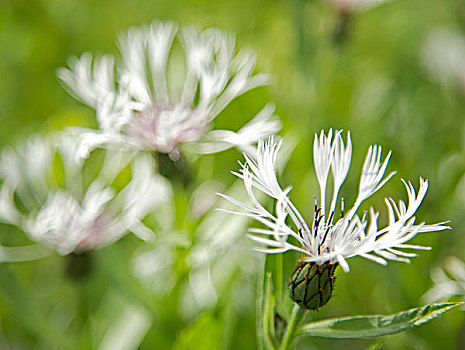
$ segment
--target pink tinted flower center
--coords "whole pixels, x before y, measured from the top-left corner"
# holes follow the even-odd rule
[[[145,108],[142,112],[138,112],[129,128],[129,133],[136,143],[145,148],[165,153],[177,153],[178,145],[180,143],[198,140],[207,128],[207,123],[204,118],[195,111],[189,108],[184,108],[169,106],[162,106],[152,105]]]

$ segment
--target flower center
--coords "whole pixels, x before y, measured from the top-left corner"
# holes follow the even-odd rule
[[[180,143],[198,140],[206,130],[207,123],[204,117],[196,111],[186,107],[176,106],[166,106],[150,105],[140,112],[135,112],[134,122],[129,125],[128,132],[135,142],[145,148],[163,153],[172,154],[177,154],[178,144]]]
[[[317,253],[321,254],[325,249],[328,250],[327,246],[333,232],[332,228],[334,227],[333,222],[335,212],[333,209],[330,213],[327,219],[322,208],[318,206],[317,196],[314,195],[315,204],[313,225],[312,226],[312,234],[315,239],[319,238],[318,241],[318,249]],[[344,217],[344,197],[341,200],[341,211],[340,218],[343,219]],[[301,228],[298,232],[302,237],[303,233]]]
[[[85,232],[85,238],[80,241],[76,246],[74,250],[75,253],[80,253],[88,251],[94,249],[107,239],[108,227],[111,226],[110,218],[107,214],[103,213],[96,218],[88,227],[83,229]]]

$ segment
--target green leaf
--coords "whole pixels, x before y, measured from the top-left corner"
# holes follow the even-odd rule
[[[37,260],[44,258],[53,254],[52,251],[40,245],[34,244],[33,245],[29,245],[14,247],[8,247],[0,245],[0,263],[7,262],[21,262]]]
[[[263,338],[266,349],[276,349],[276,346],[273,340],[274,338],[274,322],[273,322],[275,303],[276,305],[276,298],[273,290],[271,273],[268,272],[266,275],[264,300],[263,303],[263,311],[261,321],[261,334]]]
[[[448,303],[442,303],[432,304],[391,315],[352,316],[325,320],[304,325],[301,329],[300,335],[324,337],[329,338],[374,338],[398,333],[421,325],[432,320],[445,312],[463,304],[463,302],[454,303],[453,301]]]
[[[258,308],[257,313],[257,331],[258,349],[274,350],[278,348],[287,327],[287,321],[285,317],[278,312],[279,306],[273,284],[271,272],[263,273],[263,287],[257,298],[257,304]]]

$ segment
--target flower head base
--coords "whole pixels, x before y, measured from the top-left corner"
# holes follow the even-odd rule
[[[332,264],[328,262],[322,265],[312,262],[299,261],[289,284],[289,290],[291,299],[301,307],[306,309],[315,310],[327,304],[331,297],[334,288],[335,280],[334,274],[338,264]]]
[[[119,46],[122,56],[122,61],[117,69],[118,77],[114,77],[115,69],[114,58],[108,55],[94,60],[91,54],[85,53],[79,58],[73,58],[69,63],[70,69],[60,69],[58,75],[76,97],[96,110],[100,130],[78,129],[81,139],[80,155],[85,158],[93,148],[103,146],[152,151],[169,154],[173,160],[179,159],[179,146],[184,143],[194,143],[194,151],[209,153],[236,146],[242,149],[280,130],[280,123],[272,114],[273,108],[266,108],[248,126],[248,132],[217,131],[210,132],[213,119],[235,98],[251,89],[266,83],[268,76],[264,74],[252,75],[255,65],[255,56],[251,51],[243,49],[235,55],[235,41],[233,36],[214,28],[203,31],[191,27],[183,28],[178,36],[185,53],[185,67],[176,65],[175,74],[168,76],[169,57],[172,45],[177,33],[177,26],[172,23],[155,23],[147,27],[133,28],[119,38]],[[175,86],[182,70],[186,71],[183,88]]]
[[[74,154],[78,146],[76,140],[65,135],[54,135],[50,138],[34,137],[22,148],[6,150],[0,156],[0,177],[3,181],[0,192],[0,220],[18,227],[28,234],[32,240],[55,250],[60,254],[81,253],[109,245],[131,231],[144,240],[150,239],[154,233],[140,221],[152,210],[167,201],[171,195],[170,188],[162,176],[153,175],[153,161],[149,155],[140,155],[132,163],[132,179],[121,189],[113,186],[116,177],[130,161],[118,153],[107,152],[105,162],[87,187],[83,178],[83,164],[74,162]],[[63,174],[60,174],[59,168],[63,168]],[[30,162],[35,155],[35,161]]]
[[[254,159],[245,154],[246,162],[242,166],[241,172],[234,174],[242,179],[251,200],[251,205],[240,202],[228,196],[221,195],[247,212],[229,212],[250,217],[263,224],[266,228],[253,228],[249,229],[251,239],[264,246],[255,250],[267,253],[280,253],[290,250],[298,251],[303,254],[305,262],[311,262],[323,266],[327,264],[339,264],[345,272],[349,271],[347,259],[358,255],[384,265],[390,260],[409,262],[409,258],[417,255],[399,249],[431,249],[427,247],[405,244],[420,232],[440,231],[449,228],[442,223],[431,225],[421,224],[415,225],[415,213],[425,196],[428,183],[420,177],[420,188],[417,195],[412,184],[404,182],[408,196],[408,205],[401,201],[397,203],[391,198],[385,199],[388,213],[388,224],[382,228],[378,228],[379,213],[371,208],[360,216],[356,213],[363,202],[382,187],[395,173],[384,176],[391,153],[382,161],[380,146],[370,146],[364,163],[357,196],[353,206],[347,210],[343,199],[339,202],[338,195],[350,167],[352,148],[349,134],[345,145],[339,130],[334,135],[331,129],[328,134],[315,135],[314,152],[315,167],[320,188],[320,202],[315,198],[315,211],[312,223],[308,224],[289,198],[290,188],[282,189],[277,180],[275,169],[278,152],[281,145],[271,138],[266,142],[260,142]],[[275,213],[270,212],[259,203],[254,193],[255,189],[263,192],[276,200]],[[329,172],[333,176],[331,202],[326,203]],[[341,215],[335,214],[338,202]],[[288,216],[293,225],[286,223]]]

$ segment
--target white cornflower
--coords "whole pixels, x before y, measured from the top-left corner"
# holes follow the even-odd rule
[[[388,225],[378,229],[378,212],[371,208],[360,216],[356,213],[363,201],[380,189],[396,172],[392,172],[384,177],[391,153],[381,160],[381,146],[370,146],[363,167],[357,197],[352,207],[346,210],[343,197],[340,202],[340,216],[335,212],[339,202],[338,194],[349,170],[352,148],[349,134],[345,145],[339,130],[334,135],[331,129],[326,137],[323,130],[320,135],[315,135],[314,148],[314,159],[316,172],[320,188],[320,202],[315,196],[315,211],[313,220],[309,225],[288,197],[291,188],[282,189],[278,182],[275,170],[276,160],[281,143],[277,143],[271,138],[266,142],[261,141],[256,151],[256,160],[244,153],[246,161],[242,166],[241,173],[233,173],[242,179],[251,201],[251,205],[240,202],[229,196],[220,195],[246,211],[244,212],[227,212],[250,217],[263,224],[265,228],[249,228],[251,240],[266,246],[256,250],[267,253],[280,253],[290,250],[298,251],[304,255],[304,261],[319,265],[338,264],[348,273],[349,269],[347,259],[358,255],[384,265],[390,260],[409,262],[409,258],[417,254],[404,252],[398,249],[431,249],[427,247],[407,244],[417,233],[443,230],[449,228],[442,223],[431,225],[422,224],[415,225],[415,213],[427,192],[428,182],[420,177],[420,187],[417,195],[412,184],[404,181],[408,196],[407,205],[401,200],[397,203],[391,198],[385,198],[388,215]],[[270,212],[259,203],[253,191],[258,190],[277,200],[274,213]],[[327,192],[329,172],[333,177],[332,193]],[[289,216],[292,225],[285,222]],[[325,203],[325,198],[330,198],[330,203]]]
[[[427,303],[450,299],[452,296],[465,296],[465,263],[456,257],[448,257],[444,263],[444,268],[437,266],[431,270],[431,277],[435,285],[426,293],[422,297]]]
[[[140,221],[151,211],[171,198],[170,186],[164,178],[153,173],[153,159],[147,154],[136,156],[131,165],[131,180],[122,188],[114,185],[116,176],[128,170],[123,170],[130,160],[126,154],[106,152],[104,163],[98,166],[95,177],[89,178],[90,164],[73,162],[74,154],[78,146],[76,140],[66,135],[56,134],[48,138],[35,137],[28,141],[25,146],[3,151],[0,157],[0,178],[3,182],[0,191],[0,220],[19,227],[34,241],[42,244],[64,255],[74,252],[82,252],[102,247],[114,242],[130,231],[145,240],[150,239],[154,233]]]
[[[96,110],[99,130],[80,129],[81,145],[79,152],[85,158],[93,148],[102,146],[155,151],[168,154],[175,160],[179,158],[179,146],[184,143],[193,143],[194,151],[204,153],[216,152],[235,146],[245,150],[261,138],[276,133],[280,128],[280,123],[273,115],[273,108],[268,106],[254,119],[238,132],[222,130],[211,131],[213,120],[232,100],[251,89],[266,83],[269,77],[264,74],[253,75],[256,58],[252,51],[243,49],[235,55],[235,39],[232,35],[213,28],[202,31],[192,27],[183,28],[177,36],[185,53],[185,66],[168,58],[177,32],[176,24],[155,22],[149,26],[131,29],[119,38],[119,46],[122,57],[115,76],[114,58],[109,55],[94,59],[90,53],[85,53],[79,58],[72,58],[69,62],[70,69],[60,69],[58,75],[75,97]],[[174,71],[168,76],[167,72],[169,67]],[[183,79],[182,87],[175,84]]]

